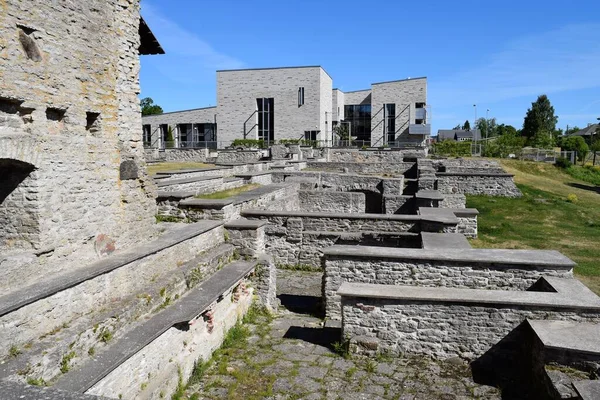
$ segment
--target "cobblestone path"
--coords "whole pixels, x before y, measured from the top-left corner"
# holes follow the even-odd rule
[[[491,387],[478,385],[473,382],[468,365],[459,359],[436,361],[420,357],[400,358],[396,359],[359,357],[355,356],[346,358],[337,344],[339,340],[339,329],[323,328],[321,319],[310,313],[315,311],[316,298],[320,293],[320,274],[301,272],[280,271],[278,278],[278,289],[283,306],[274,317],[251,313],[243,326],[237,327],[222,349],[216,352],[211,362],[199,368],[199,375],[194,378],[184,394],[191,399],[431,399],[500,399],[499,391]]]

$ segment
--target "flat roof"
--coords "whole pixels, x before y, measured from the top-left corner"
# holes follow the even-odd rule
[[[372,83],[372,85],[376,85],[389,83],[407,81],[414,80],[427,79],[426,75],[425,77],[409,78],[397,80],[384,81],[382,82]]]
[[[318,65],[311,65],[307,66],[294,66],[274,67],[252,68],[232,69],[222,70],[218,70],[216,71],[217,73],[222,72],[229,72],[244,71],[267,70],[289,69],[312,68],[318,68],[322,69],[333,81],[333,79],[331,76],[322,66]]]
[[[209,109],[215,108],[216,110],[217,106],[210,106],[208,107],[203,107],[191,109],[181,110],[168,112],[164,112],[160,114],[156,114],[148,115],[143,116],[142,118],[158,116],[169,114],[178,113],[188,112],[193,111]]]

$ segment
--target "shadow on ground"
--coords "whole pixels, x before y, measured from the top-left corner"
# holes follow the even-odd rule
[[[572,187],[580,189],[594,192],[600,194],[600,187],[598,186],[591,185],[587,185],[571,182],[569,183],[567,183],[567,185]]]

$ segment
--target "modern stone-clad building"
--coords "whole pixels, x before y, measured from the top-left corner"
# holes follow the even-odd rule
[[[168,147],[190,148],[201,147],[227,147],[234,139],[261,139],[268,143],[294,139],[318,141],[320,146],[332,146],[337,144],[340,138],[336,133],[336,126],[345,126],[348,133],[355,143],[374,146],[383,146],[424,145],[430,133],[430,120],[427,103],[427,78],[418,78],[376,83],[369,89],[350,92],[334,89],[332,77],[319,65],[298,67],[266,68],[217,71],[217,106],[174,112],[143,117],[144,140],[147,147],[161,148]]]

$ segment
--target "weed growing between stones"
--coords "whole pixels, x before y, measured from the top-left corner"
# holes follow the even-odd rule
[[[155,218],[157,223],[166,222],[176,222],[174,223],[181,222],[185,222],[183,218],[174,216],[166,215],[155,215]]]
[[[47,385],[46,381],[42,378],[34,378],[30,377],[28,378],[27,379],[27,384],[35,386],[47,386]]]
[[[321,272],[323,271],[321,267],[302,264],[277,264],[277,269],[284,270],[295,271],[316,272]]]
[[[104,326],[98,336],[98,339],[104,343],[108,343],[113,337],[113,335],[108,328],[105,327]]]
[[[332,343],[332,346],[335,353],[342,357],[348,360],[351,356],[349,350],[349,340],[345,340],[340,342],[337,341]]]
[[[67,373],[70,369],[70,361],[74,358],[76,357],[76,353],[72,351],[63,356],[61,362],[60,366],[60,370],[63,374]]]
[[[15,358],[19,355],[21,354],[21,352],[17,346],[13,345],[12,345],[9,350],[9,353],[10,357]]]

